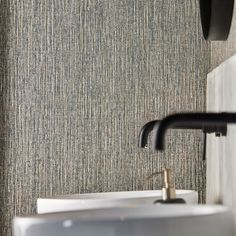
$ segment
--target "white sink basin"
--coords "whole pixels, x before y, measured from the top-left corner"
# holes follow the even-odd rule
[[[13,236],[100,236],[183,236],[235,236],[232,214],[224,207],[219,206],[181,205],[156,205],[154,206],[142,206],[127,208],[122,208],[96,209],[92,210],[55,213],[47,214],[42,214],[30,217],[16,217],[13,222]]]
[[[149,191],[138,191],[116,192],[95,193],[85,194],[77,194],[64,196],[60,196],[52,198],[39,198],[37,201],[37,212],[41,214],[42,213],[47,213],[78,210],[94,209],[116,207],[129,206],[133,204],[140,205],[152,205],[155,200],[162,198],[162,194],[161,190],[151,190]],[[185,199],[187,204],[198,204],[198,195],[196,191],[186,190],[176,190],[176,197]]]

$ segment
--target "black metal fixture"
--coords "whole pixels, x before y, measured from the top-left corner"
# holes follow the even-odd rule
[[[203,158],[205,161],[206,143],[206,133],[214,133],[218,137],[227,135],[227,123],[236,123],[236,113],[179,113],[177,114],[170,115],[161,120],[154,120],[147,123],[143,126],[140,132],[139,137],[139,147],[145,148],[147,145],[148,136],[152,130],[154,133],[154,149],[161,152],[164,148],[164,140],[166,131],[170,128],[175,129],[199,129],[203,131],[205,135],[204,136],[204,149]]]
[[[206,115],[211,113],[178,113],[180,114],[176,114],[168,116],[162,120],[154,120],[147,123],[143,126],[139,134],[139,141],[138,146],[144,149],[147,145],[148,139],[149,134],[154,130],[156,136],[154,142],[156,151],[157,150],[161,150],[159,147],[159,139],[160,141],[159,134],[161,134],[156,132],[159,132],[159,125],[161,130],[163,126],[166,122],[171,122],[170,126],[167,128],[178,129],[201,129],[205,134],[208,133],[215,133],[216,136],[226,136],[227,132],[227,123],[222,123],[218,124],[201,121],[202,122],[191,122],[187,120],[190,116],[194,116],[194,119],[199,119],[202,115]],[[212,113],[215,114],[228,114],[226,113]],[[161,142],[164,142],[162,138]],[[156,148],[156,145],[158,145],[158,148]],[[165,144],[164,143],[161,145],[163,146]],[[236,115],[235,113],[235,117],[236,119]]]
[[[208,40],[227,40],[229,33],[231,25],[233,13],[234,5],[234,0],[200,0],[200,10],[202,26],[204,38]]]
[[[158,120],[155,120],[151,121],[147,123],[142,127],[140,132],[139,135],[139,140],[138,147],[145,148],[147,147],[148,141],[148,137],[151,132],[152,132],[155,125],[155,124],[161,122]]]
[[[155,125],[154,128],[154,149],[157,150],[163,150],[164,148],[164,140],[166,131],[170,128],[177,126],[181,126],[185,127],[187,126],[189,130],[191,127],[197,127],[201,128],[202,126],[202,130],[206,133],[213,132],[215,132],[218,137],[220,133],[225,136],[227,134],[226,132],[227,124],[231,123],[236,123],[236,113],[178,113],[180,114],[175,114],[165,117],[160,123]]]

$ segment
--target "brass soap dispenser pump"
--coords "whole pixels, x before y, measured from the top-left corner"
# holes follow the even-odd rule
[[[153,173],[152,175],[147,178],[149,179],[157,175],[162,174],[164,175],[164,185],[162,189],[162,199],[157,200],[153,203],[156,204],[182,204],[186,203],[184,199],[180,198],[176,198],[176,192],[174,187],[172,183],[171,176],[171,169],[167,168],[164,168],[163,171]]]

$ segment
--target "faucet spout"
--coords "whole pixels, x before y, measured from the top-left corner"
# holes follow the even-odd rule
[[[154,121],[151,121],[145,124],[142,128],[139,134],[139,140],[138,147],[145,148],[147,147],[148,139],[149,134],[151,133],[155,125],[159,123],[161,121],[157,120],[152,120]]]
[[[173,128],[180,127],[188,129],[202,129],[206,133],[210,133],[215,132],[219,137],[219,134],[226,135],[227,129],[227,124],[236,123],[236,113],[180,113],[176,114],[170,115],[166,117],[157,124],[154,125],[154,149],[158,151],[164,149],[164,140],[166,132],[169,128]]]

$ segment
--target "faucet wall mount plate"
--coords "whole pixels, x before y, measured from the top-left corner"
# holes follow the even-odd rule
[[[202,26],[204,38],[208,40],[217,41],[217,40],[222,41],[227,40],[230,30],[232,20],[234,5],[234,0],[200,0],[200,9]]]

